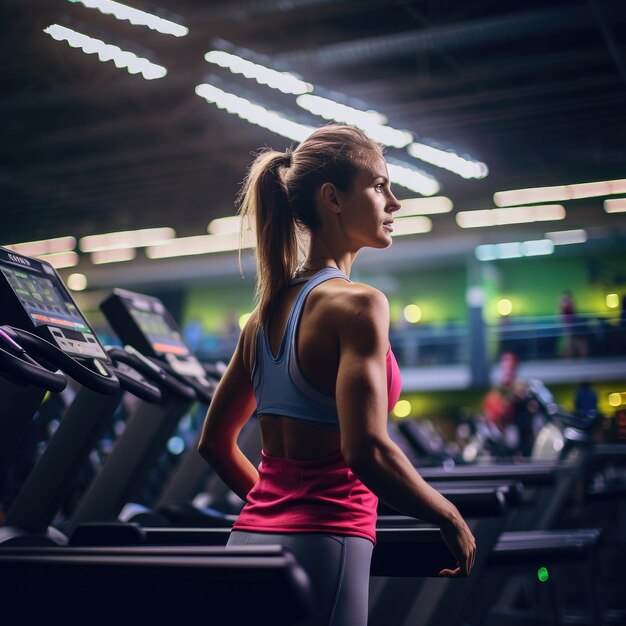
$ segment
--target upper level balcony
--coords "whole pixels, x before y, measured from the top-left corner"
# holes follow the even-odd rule
[[[471,389],[477,380],[486,380],[491,384],[497,383],[500,354],[512,351],[518,358],[518,376],[523,379],[538,378],[546,384],[565,384],[570,383],[621,380],[626,380],[626,327],[600,316],[592,314],[578,317],[572,325],[566,327],[559,316],[523,317],[507,317],[494,324],[482,322],[478,330],[467,321],[390,328],[390,342],[402,371],[403,392]],[[228,362],[236,345],[237,333],[226,335],[209,334],[195,338],[192,344],[201,359],[211,361],[219,360]],[[481,335],[479,342],[484,349],[481,354],[476,355],[476,334]],[[486,368],[487,374],[480,372],[474,370]]]

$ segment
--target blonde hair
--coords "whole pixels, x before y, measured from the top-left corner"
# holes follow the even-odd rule
[[[348,192],[352,187],[357,172],[375,155],[382,155],[382,148],[357,128],[341,125],[328,125],[317,129],[293,150],[289,149],[285,153],[267,149],[259,152],[250,167],[238,196],[238,211],[242,219],[242,229],[247,222],[256,228],[256,256],[257,270],[255,296],[258,309],[258,324],[265,327],[269,321],[271,301],[287,286],[303,257],[308,233],[314,232],[319,225],[315,199],[316,192],[323,183],[329,182],[342,192]]]

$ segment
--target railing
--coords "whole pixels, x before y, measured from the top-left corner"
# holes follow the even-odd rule
[[[398,363],[402,367],[431,366],[465,364],[469,362],[469,346],[468,327],[465,322],[452,322],[445,325],[437,326],[429,326],[423,325],[405,328],[392,328],[390,334],[390,342]]]
[[[570,323],[566,323],[558,316],[504,318],[499,325],[488,326],[488,345],[497,347],[497,354],[504,352],[513,352],[522,360],[574,359],[581,358],[613,357],[626,355],[626,326],[622,326],[601,316],[589,315],[579,315]]]
[[[514,352],[520,361],[587,358],[626,357],[626,326],[620,326],[618,320],[609,320],[599,315],[580,316],[571,324],[565,325],[559,316],[502,318],[498,324],[484,324],[487,359],[495,364],[502,352]],[[438,325],[419,325],[407,327],[391,327],[390,342],[400,367],[418,367],[469,364],[471,359],[469,335],[470,329],[465,320]],[[198,338],[192,347],[202,360],[228,362],[236,346],[237,336],[229,335],[207,334]]]

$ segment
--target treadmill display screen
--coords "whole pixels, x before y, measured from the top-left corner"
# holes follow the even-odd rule
[[[150,310],[140,310],[134,307],[130,307],[130,312],[133,318],[150,343],[151,346],[155,353],[159,355],[170,354],[178,356],[188,356],[190,353],[179,331],[171,326],[164,316]]]
[[[62,282],[49,265],[36,259],[23,257],[8,252],[6,260],[0,256],[0,281],[7,285],[14,293],[21,307],[35,328],[40,328],[49,334],[45,338],[54,343],[65,352],[75,356],[100,358],[108,361],[108,357],[94,333],[69,294],[64,290]]]
[[[75,305],[66,298],[55,286],[51,280],[33,273],[7,267],[0,267],[2,272],[35,326],[50,325],[61,327],[68,330],[68,334],[74,335],[76,339],[85,341],[80,332],[92,332]]]

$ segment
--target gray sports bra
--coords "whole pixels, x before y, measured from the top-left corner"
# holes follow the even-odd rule
[[[339,423],[335,398],[322,393],[311,386],[301,371],[296,352],[297,329],[307,296],[319,284],[333,278],[349,280],[338,268],[324,268],[305,282],[293,305],[277,354],[272,353],[269,337],[266,329],[259,329],[256,336],[255,353],[252,377],[257,404],[256,415],[272,414],[290,417],[304,422],[310,425],[339,432]]]

